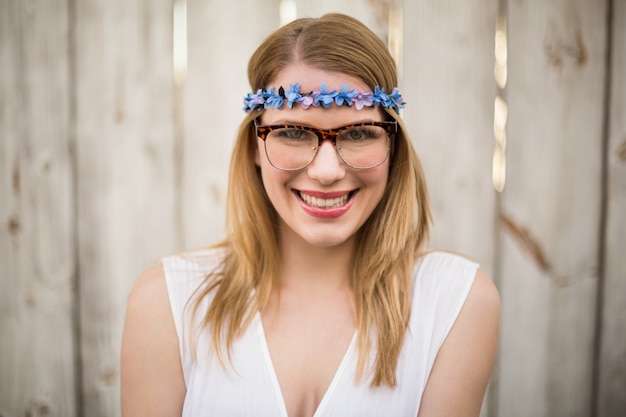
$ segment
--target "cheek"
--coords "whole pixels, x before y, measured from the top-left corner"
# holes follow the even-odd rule
[[[371,170],[369,170],[364,172],[365,176],[362,177],[364,181],[374,186],[385,188],[387,187],[389,179],[389,163],[384,164]]]
[[[279,170],[273,167],[268,161],[262,143],[259,148],[256,149],[255,162],[260,171],[262,183],[268,195],[273,195],[278,192],[278,190],[282,189],[287,186],[286,184],[292,179],[294,175],[292,172]]]

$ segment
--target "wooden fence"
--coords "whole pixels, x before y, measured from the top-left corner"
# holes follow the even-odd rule
[[[0,0],[0,417],[37,416],[119,416],[119,350],[126,297],[136,276],[162,255],[204,245],[222,237],[227,166],[236,126],[242,117],[241,98],[248,91],[245,75],[247,58],[261,39],[280,24],[280,12],[295,4],[298,17],[342,10],[362,19],[387,39],[399,62],[402,92],[409,103],[403,114],[427,172],[436,221],[432,245],[463,252],[479,260],[500,288],[503,304],[501,341],[498,361],[482,414],[491,417],[622,416],[626,407],[626,39],[626,0],[386,0],[263,1],[157,0]],[[175,41],[173,11],[186,8],[186,51]],[[174,45],[184,64],[173,78]]]

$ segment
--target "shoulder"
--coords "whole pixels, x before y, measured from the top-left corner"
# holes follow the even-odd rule
[[[460,315],[487,314],[491,316],[495,313],[499,313],[500,305],[499,293],[494,283],[484,272],[480,267],[479,263],[465,256],[451,252],[438,251],[425,254],[416,264],[415,275],[417,292],[426,288],[431,290],[431,297],[433,291],[445,298],[454,297],[461,305]]]
[[[160,327],[159,323],[172,323],[172,317],[168,292],[163,267],[161,262],[144,271],[136,280],[129,294],[127,304],[125,328],[130,332],[126,335],[127,341],[134,341],[136,336],[145,335],[152,331],[158,335],[162,335],[164,328]]]
[[[416,263],[416,269],[423,269],[427,271],[434,271],[441,272],[447,270],[463,268],[477,269],[479,264],[475,261],[464,255],[452,252],[438,250],[436,251],[430,251],[423,254],[419,257]]]
[[[499,313],[500,309],[500,298],[498,289],[492,280],[479,268],[476,272],[472,287],[468,296],[467,303],[476,304],[483,307],[480,312],[487,313],[491,316],[494,313]]]
[[[500,309],[500,297],[497,289],[492,280],[478,268],[474,274],[470,290],[452,327],[437,355],[423,398],[419,415],[443,415],[478,416],[485,391],[495,362],[499,333]]]
[[[429,304],[436,301],[441,302],[449,302],[451,308],[463,302],[468,294],[478,271],[479,267],[478,263],[460,255],[448,252],[437,251],[427,253],[420,257],[416,262],[413,273],[414,289],[414,299]]]
[[[217,247],[210,248],[186,252],[168,256],[161,258],[161,264],[163,265],[164,275],[167,280],[174,276],[182,279],[203,276],[215,271],[220,268],[227,252],[225,248]]]
[[[155,309],[163,306],[168,307],[168,302],[167,289],[163,264],[159,262],[141,273],[134,283],[129,294],[128,301],[128,309],[137,308],[142,310],[147,309]]]
[[[162,416],[180,414],[185,388],[179,352],[179,343],[171,312],[164,271],[160,263],[143,272],[136,280],[131,290],[128,300],[122,341],[121,358],[121,397],[123,414],[128,416],[143,415]]]
[[[495,347],[497,344],[499,329],[501,302],[499,292],[495,284],[482,270],[478,269],[476,273],[469,293],[455,325],[453,329],[463,337],[470,338],[477,336],[484,338],[481,339],[485,349],[492,348],[495,354]]]
[[[156,291],[163,288],[165,284],[165,276],[162,262],[158,262],[151,266],[140,274],[137,278],[131,290],[131,295],[140,294],[149,291]]]

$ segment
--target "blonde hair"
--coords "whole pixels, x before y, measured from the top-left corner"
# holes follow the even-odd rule
[[[427,237],[431,220],[426,185],[420,163],[408,137],[403,122],[395,112],[387,111],[388,116],[398,121],[399,131],[393,139],[388,185],[382,199],[358,233],[352,273],[350,281],[355,300],[359,355],[357,379],[362,378],[372,349],[376,351],[371,386],[396,386],[396,368],[410,316],[413,266]],[[258,168],[255,164],[256,137],[252,122],[260,113],[255,112],[244,119],[239,129],[231,161],[227,205],[228,238],[216,246],[226,247],[226,254],[219,270],[209,276],[193,302],[192,316],[196,316],[202,299],[213,292],[213,299],[202,319],[202,325],[210,328],[213,347],[221,361],[225,349],[230,360],[230,347],[249,325],[255,314],[266,306],[273,287],[277,285],[279,262],[277,215],[265,192]],[[329,14],[316,19],[299,19],[279,29],[268,37],[253,54],[248,64],[248,77],[253,91],[266,87],[284,67],[295,62],[300,62],[328,71],[341,73],[360,79],[373,89],[377,85],[389,92],[398,85],[395,64],[383,42],[358,20],[339,14]]]

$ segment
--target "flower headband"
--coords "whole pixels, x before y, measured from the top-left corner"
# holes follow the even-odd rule
[[[244,106],[243,110],[247,113],[257,110],[272,108],[280,110],[286,100],[286,106],[291,109],[296,102],[305,108],[321,106],[328,109],[333,103],[339,106],[345,105],[350,107],[354,105],[357,110],[367,107],[381,106],[385,108],[389,108],[399,113],[399,110],[406,106],[397,88],[388,94],[384,92],[384,88],[376,86],[373,93],[365,92],[360,92],[355,89],[348,91],[348,86],[344,83],[341,90],[327,91],[327,83],[321,83],[319,91],[313,91],[306,93],[300,93],[300,83],[292,84],[285,90],[281,85],[276,92],[273,86],[266,89],[260,89],[255,93],[248,93],[244,98]]]

